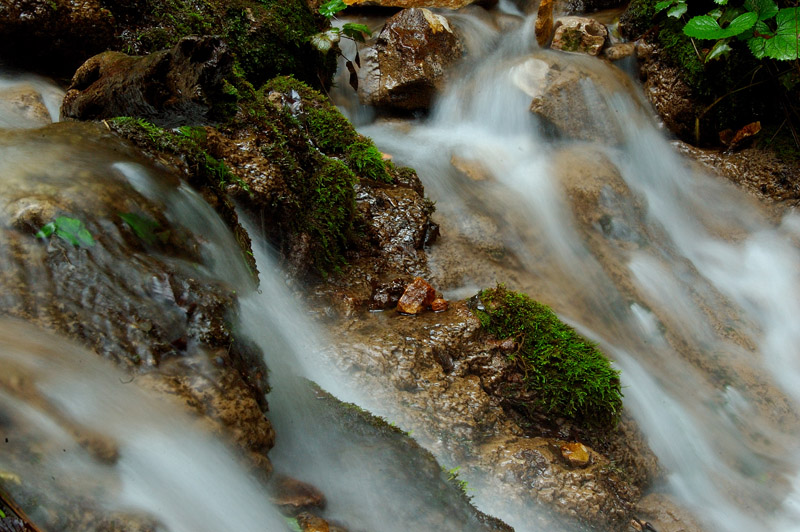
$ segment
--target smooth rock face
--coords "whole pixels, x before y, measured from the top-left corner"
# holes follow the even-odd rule
[[[496,4],[497,0],[492,1],[490,0],[345,0],[345,4],[352,5],[379,6],[384,7],[415,8],[436,8],[459,9],[474,3],[489,6]]]
[[[363,104],[406,110],[428,109],[439,86],[443,83],[447,69],[461,59],[463,47],[446,18],[423,8],[414,8],[404,10],[390,18],[380,33],[374,46],[362,53],[362,67],[359,73],[359,98]]]
[[[213,104],[225,99],[223,92],[223,80],[230,72],[234,60],[225,44],[217,37],[186,37],[172,48],[143,57],[133,57],[117,52],[106,52],[93,57],[81,66],[75,74],[62,106],[62,116],[85,120],[123,116],[142,117],[162,126],[201,122],[210,118]]]
[[[22,85],[0,89],[0,127],[12,127],[16,128],[25,127],[40,127],[52,122],[49,112],[46,107],[41,94],[32,85]]]
[[[596,56],[601,52],[608,36],[608,32],[604,25],[593,19],[587,18],[570,16],[556,19],[554,25],[554,34],[551,48],[567,52],[581,53]]]
[[[436,294],[435,290],[431,285],[421,278],[417,277],[406,288],[397,305],[397,311],[406,314],[419,314],[431,305],[436,298]]]

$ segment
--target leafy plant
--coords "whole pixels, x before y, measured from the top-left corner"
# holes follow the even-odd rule
[[[370,38],[371,32],[366,25],[357,23],[346,23],[339,27],[331,27],[327,30],[311,36],[309,40],[312,45],[321,52],[326,53],[330,51],[339,42],[342,37],[347,38],[356,42],[365,42],[365,36]],[[329,20],[336,19],[335,15],[346,8],[347,6],[343,0],[330,0],[321,5],[318,11]],[[350,85],[357,90],[357,77],[354,63],[360,67],[360,59],[357,51],[353,61],[345,57],[347,70],[350,72]],[[337,46],[336,50],[337,54],[344,56]]]
[[[701,59],[705,62],[722,57],[731,51],[730,43],[732,38],[746,41],[748,47],[757,59],[769,58],[779,60],[795,60],[800,58],[800,8],[790,7],[780,9],[774,0],[745,0],[742,5],[731,5],[728,0],[714,0],[717,6],[706,14],[694,16],[686,22],[682,30],[687,36],[698,39],[717,41]],[[656,4],[656,13],[666,11],[668,16],[675,18],[682,18],[688,8],[686,0],[664,0]]]
[[[63,216],[55,219],[41,228],[36,234],[36,238],[47,238],[54,234],[64,241],[75,246],[82,247],[91,247],[95,245],[94,239],[82,221],[74,218]]]
[[[446,472],[448,476],[447,481],[452,484],[456,486],[460,491],[466,495],[468,495],[469,486],[467,481],[460,479],[459,477],[460,465],[450,469],[446,469],[443,465],[442,470]]]

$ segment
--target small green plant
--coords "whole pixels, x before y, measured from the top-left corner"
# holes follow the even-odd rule
[[[557,317],[550,308],[531,299],[523,294],[507,290],[502,284],[495,288],[481,291],[474,311],[485,329],[499,339],[513,339],[519,348],[509,356],[518,364],[524,380],[521,389],[509,388],[505,397],[511,403],[593,423],[615,423],[622,409],[622,397],[619,372],[612,368],[609,361],[594,343],[582,337]]]
[[[707,62],[724,56],[732,50],[730,43],[732,38],[746,41],[748,47],[757,59],[795,60],[800,58],[800,7],[788,7],[780,9],[774,0],[746,0],[740,5],[731,4],[728,0],[714,0],[717,6],[706,14],[692,17],[684,26],[683,30],[686,35],[692,38],[717,41],[701,59]],[[656,4],[656,13],[667,10],[667,15],[674,18],[681,18],[687,12],[688,6],[686,0],[664,0]]]
[[[0,509],[0,519],[5,519],[7,517],[5,513]]]
[[[460,479],[459,477],[460,465],[450,469],[446,469],[443,465],[442,467],[442,471],[446,472],[448,476],[447,481],[452,484],[456,486],[460,491],[466,495],[468,495],[469,486],[467,481]]]
[[[139,238],[149,245],[153,244],[157,241],[165,242],[169,237],[169,231],[156,231],[161,227],[157,221],[145,216],[142,216],[135,213],[120,213],[119,216],[133,231]]]
[[[371,32],[366,25],[357,23],[346,23],[339,27],[332,26],[327,30],[311,36],[309,40],[313,47],[325,54],[331,50],[344,37],[356,42],[365,42],[365,36],[370,38]],[[335,15],[347,7],[343,0],[330,0],[320,6],[319,13],[330,20],[335,19]],[[354,64],[360,66],[360,58],[357,50],[353,61],[342,54],[337,46],[335,52],[345,58],[345,64],[350,74],[349,82],[355,91],[358,87],[358,79]]]
[[[35,235],[36,238],[47,238],[54,234],[64,241],[75,246],[82,247],[91,247],[95,245],[94,239],[82,221],[78,219],[62,216],[55,219],[41,228]]]

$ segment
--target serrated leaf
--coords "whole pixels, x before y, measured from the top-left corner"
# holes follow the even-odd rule
[[[331,0],[319,6],[319,13],[328,18],[330,18],[340,11],[344,10],[347,6],[343,0]]]
[[[332,48],[335,43],[340,42],[339,28],[332,28],[327,31],[315,34],[310,39],[310,44],[322,53],[327,53]]]
[[[687,10],[687,4],[683,2],[680,2],[669,10],[667,13],[669,17],[676,18],[680,18]]]
[[[719,22],[719,21],[723,14],[723,11],[718,8],[708,12],[707,14]]]
[[[355,23],[347,23],[342,26],[342,30],[345,35],[352,37],[352,33],[364,34],[367,36],[371,36],[371,32],[368,26],[363,24]]]
[[[660,2],[658,2],[655,6],[655,12],[658,13],[666,9],[676,2],[676,0],[664,0]]]
[[[757,13],[759,21],[763,21],[774,17],[779,11],[777,4],[772,0],[745,0],[744,7],[749,11]]]
[[[720,27],[719,23],[712,17],[707,15],[702,15],[694,17],[685,25],[683,30],[685,34],[693,38],[706,39],[722,39],[734,36],[744,32],[751,28],[758,20],[757,13],[748,12],[738,16],[725,28]]]
[[[732,49],[728,44],[728,40],[724,39],[717,42],[707,55],[704,62],[708,62],[713,60],[718,59],[728,54]]]
[[[714,0],[714,2],[718,5],[724,6],[728,4],[728,0]]]

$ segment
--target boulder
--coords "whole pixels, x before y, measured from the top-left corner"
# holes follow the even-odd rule
[[[91,58],[77,70],[64,100],[61,112],[64,117],[86,120],[124,116],[142,117],[162,126],[171,126],[207,122],[215,117],[215,106],[230,99],[225,92],[225,79],[231,72],[233,58],[226,45],[217,37],[186,37],[172,48],[143,57],[134,57],[118,52],[105,52]]]
[[[635,43],[628,42],[626,43],[617,43],[609,46],[603,50],[603,56],[612,61],[617,61],[635,55],[636,51],[636,47]]]
[[[554,23],[554,33],[551,48],[567,52],[581,53],[596,56],[600,54],[608,36],[608,31],[604,25],[594,19],[574,16],[557,18]]]
[[[115,19],[100,0],[87,0],[78,2],[70,0],[3,0],[0,4],[0,47],[4,59],[29,71],[41,70],[63,75],[70,75],[76,67],[93,55],[101,52],[113,44]]]
[[[423,8],[412,8],[401,11],[387,20],[374,45],[362,53],[362,67],[359,73],[359,98],[363,104],[410,111],[428,108],[439,87],[444,83],[447,69],[455,64],[462,57],[463,46],[446,18]]]
[[[554,19],[553,16],[553,9],[555,0],[542,0],[539,6],[535,23],[535,34],[537,42],[540,47],[544,47],[551,39],[553,32]]]

